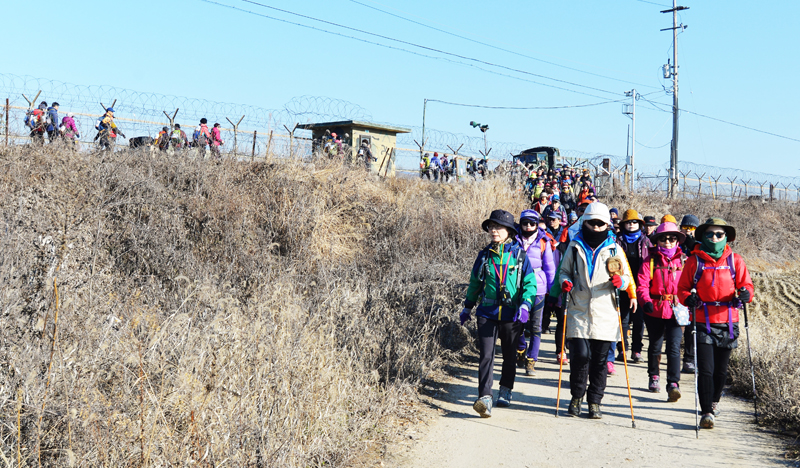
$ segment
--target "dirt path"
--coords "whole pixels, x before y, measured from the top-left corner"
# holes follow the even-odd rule
[[[694,383],[692,374],[683,374],[681,384],[683,397],[678,403],[667,403],[665,390],[657,394],[647,392],[646,364],[629,364],[636,428],[632,429],[623,365],[619,362],[617,374],[609,378],[603,405],[603,420],[586,419],[586,403],[581,418],[567,417],[566,410],[570,396],[567,382],[562,384],[560,417],[554,417],[558,369],[553,351],[553,334],[543,335],[542,351],[536,377],[526,377],[519,368],[511,408],[494,408],[492,418],[480,419],[471,407],[477,393],[477,366],[473,364],[458,367],[456,375],[431,398],[430,403],[439,408],[440,415],[418,437],[386,459],[389,466],[426,468],[511,467],[538,467],[697,466],[718,467],[794,466],[794,462],[782,459],[783,441],[752,424],[752,406],[746,401],[729,396],[723,396],[716,429],[701,430],[699,440],[695,438]],[[495,370],[495,397],[499,378],[499,354]]]

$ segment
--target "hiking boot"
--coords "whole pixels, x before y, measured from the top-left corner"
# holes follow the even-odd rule
[[[693,362],[689,361],[683,364],[682,373],[694,373],[695,371],[695,367]]]
[[[535,367],[536,361],[532,359],[528,358],[527,361],[525,368],[525,372],[526,376],[535,376],[536,374]]]
[[[568,410],[569,415],[577,417],[581,415],[581,410],[582,398],[572,398],[569,405]]]
[[[632,353],[632,361],[635,363],[639,363],[643,362],[643,359],[641,351],[636,353]]]
[[[714,428],[715,418],[714,420],[714,415],[710,413],[706,413],[701,416],[699,426],[700,424],[700,428],[708,429],[712,429]]]
[[[655,393],[659,393],[660,391],[660,387],[659,376],[657,375],[651,375],[650,378],[648,388],[649,391]]]
[[[602,413],[600,408],[600,404],[591,404],[590,402],[589,407],[589,418],[592,419],[601,419],[602,417]]]
[[[476,400],[473,405],[473,409],[479,414],[481,418],[487,418],[491,417],[492,401],[492,395],[486,395]]]
[[[720,412],[718,405],[720,404],[717,402],[712,402],[712,413],[714,416],[718,416],[719,415],[721,411]]]
[[[525,369],[526,365],[527,358],[525,354],[525,350],[521,350],[520,352],[518,349],[517,354],[517,360],[516,358],[517,367]]]
[[[511,403],[512,395],[512,390],[509,388],[501,385],[500,387],[496,404],[497,407],[509,407]]]
[[[675,402],[679,400],[681,396],[681,392],[677,383],[669,383],[667,387],[668,398],[668,402]]]
[[[615,375],[616,373],[614,365],[614,363],[610,361],[607,362],[607,367],[608,375]]]

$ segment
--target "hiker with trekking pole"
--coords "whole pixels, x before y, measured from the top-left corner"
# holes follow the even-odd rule
[[[581,228],[569,245],[559,266],[559,279],[562,291],[567,293],[565,333],[561,340],[569,339],[570,359],[570,389],[572,397],[568,410],[571,416],[580,416],[584,396],[589,404],[589,419],[602,419],[601,403],[607,382],[607,362],[609,350],[613,344],[620,341],[622,328],[619,316],[619,291],[624,291],[633,283],[630,268],[623,252],[616,243],[616,237],[610,228],[611,220],[608,207],[600,202],[594,202],[589,205],[583,215]],[[559,369],[559,392],[557,396],[556,416],[558,411],[562,365]]]
[[[479,252],[472,269],[463,308],[459,318],[462,325],[470,319],[472,309],[477,305],[476,311],[479,355],[479,398],[473,403],[473,409],[483,418],[491,417],[493,402],[492,390],[493,382],[495,346],[498,337],[500,338],[503,358],[500,385],[496,407],[510,407],[516,371],[516,348],[523,330],[524,324],[528,322],[537,292],[537,278],[525,251],[515,239],[519,233],[512,214],[503,210],[494,210],[488,219],[482,223],[482,228],[490,235],[490,244]]]
[[[719,413],[719,403],[726,380],[729,360],[732,350],[738,347],[739,327],[739,310],[752,300],[754,287],[744,260],[732,251],[729,243],[735,240],[737,231],[722,218],[710,218],[695,230],[695,237],[698,241],[686,262],[678,286],[679,301],[691,309],[695,336],[695,376],[697,382],[696,391],[702,417],[696,425],[696,432],[701,428],[712,429],[715,425],[715,418]],[[746,307],[745,322],[747,328]]]
[[[553,249],[546,231],[538,226],[541,220],[539,214],[533,210],[523,210],[520,215],[518,242],[526,254],[536,276],[537,292],[529,320],[526,325],[524,332],[520,337],[517,350],[518,354],[518,366],[524,368],[526,376],[534,376],[541,343],[542,325],[545,296],[554,279],[556,267],[553,254]],[[528,340],[526,344],[526,333]]]
[[[649,379],[648,390],[654,393],[661,392],[660,367],[663,344],[666,340],[667,368],[667,386],[668,402],[676,402],[681,396],[680,387],[681,359],[680,350],[682,335],[682,327],[689,325],[689,313],[686,307],[678,303],[677,294],[678,285],[683,268],[684,256],[679,246],[685,241],[685,236],[675,224],[667,222],[660,225],[649,238],[656,247],[650,247],[642,262],[637,278],[637,293],[644,315],[644,321],[648,331],[649,343],[647,361]]]

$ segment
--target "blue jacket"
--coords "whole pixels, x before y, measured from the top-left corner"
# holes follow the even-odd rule
[[[57,127],[60,121],[58,115],[58,111],[52,107],[47,108],[47,114],[53,122],[47,125],[46,131],[50,132],[54,131]]]
[[[525,303],[530,311],[537,292],[537,278],[526,253],[515,240],[510,240],[502,246],[502,251],[497,250],[497,244],[490,244],[479,253],[472,269],[464,306],[471,309],[477,304],[476,316],[503,321],[513,321],[517,316],[519,308]],[[504,283],[512,302],[511,308],[501,305],[498,296],[501,277],[505,279]]]
[[[433,156],[430,161],[430,165],[437,170],[441,171],[442,167],[439,159],[437,156]]]

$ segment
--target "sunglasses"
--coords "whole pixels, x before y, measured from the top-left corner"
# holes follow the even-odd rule
[[[605,224],[608,224],[601,220],[590,220],[586,221],[586,225],[587,224],[594,227],[601,227],[607,225]]]
[[[696,230],[696,227],[692,226],[681,226],[681,229],[684,230],[688,231],[692,231],[692,232]]]
[[[722,232],[708,232],[704,233],[705,238],[710,239],[716,238],[721,239],[725,238],[726,234],[724,231]]]
[[[678,239],[677,236],[675,236],[667,235],[660,238],[659,241],[668,242],[677,242]]]
[[[521,226],[537,226],[538,224],[538,222],[529,220],[525,219],[527,220],[522,220],[520,223]]]

